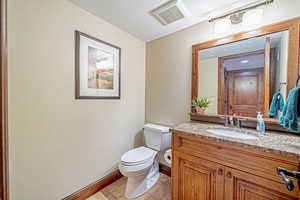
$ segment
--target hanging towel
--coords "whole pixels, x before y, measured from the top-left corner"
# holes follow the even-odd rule
[[[299,98],[299,94],[300,88],[294,88],[290,90],[286,103],[284,106],[282,115],[280,119],[280,125],[292,131],[299,132],[298,127],[298,121],[299,111],[299,106],[300,104],[298,102]]]
[[[273,96],[269,111],[269,116],[271,117],[275,117],[277,115],[278,111],[282,112],[284,107],[284,100],[282,95],[279,91],[277,94],[276,92]]]

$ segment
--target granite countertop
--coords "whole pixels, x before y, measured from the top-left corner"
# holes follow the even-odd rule
[[[210,123],[188,122],[187,123],[183,123],[172,128],[172,130],[183,132],[183,133],[195,135],[203,138],[214,139],[214,140],[228,143],[235,144],[246,147],[258,148],[266,152],[273,152],[279,154],[296,157],[300,160],[300,136],[290,134],[286,133],[274,132],[267,131],[264,135],[259,135],[256,130],[244,128],[240,129],[234,128],[228,128],[224,126]],[[242,133],[250,135],[258,137],[254,139],[241,139],[224,136],[217,135],[207,132],[208,129],[214,129],[235,130]]]

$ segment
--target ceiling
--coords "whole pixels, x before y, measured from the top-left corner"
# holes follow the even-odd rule
[[[219,14],[245,5],[254,1],[255,0],[182,0],[182,1],[190,12],[191,16],[180,20],[166,26],[161,25],[155,18],[148,13],[169,0],[69,0],[73,3],[114,25],[145,41],[150,41],[164,36],[186,28],[206,20]]]
[[[229,59],[224,60],[224,66],[227,72],[228,71],[238,70],[245,69],[250,69],[263,68],[265,59],[264,54],[254,54],[256,55],[251,55],[240,57]],[[247,61],[247,63],[243,63],[243,61]]]

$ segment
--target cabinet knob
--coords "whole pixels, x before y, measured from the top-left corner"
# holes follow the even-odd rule
[[[231,172],[227,172],[227,178],[230,178],[228,179],[232,178],[232,176]]]
[[[218,169],[218,175],[223,175],[223,169],[219,168],[221,169]]]

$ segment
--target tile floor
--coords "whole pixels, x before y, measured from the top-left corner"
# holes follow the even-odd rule
[[[160,178],[156,185],[151,188],[147,193],[135,199],[138,200],[171,200],[171,186],[170,181],[171,183],[170,177],[163,174],[160,174]],[[126,200],[128,199],[124,197],[124,193],[126,184],[126,177],[122,177],[122,178],[113,183],[86,200]]]

